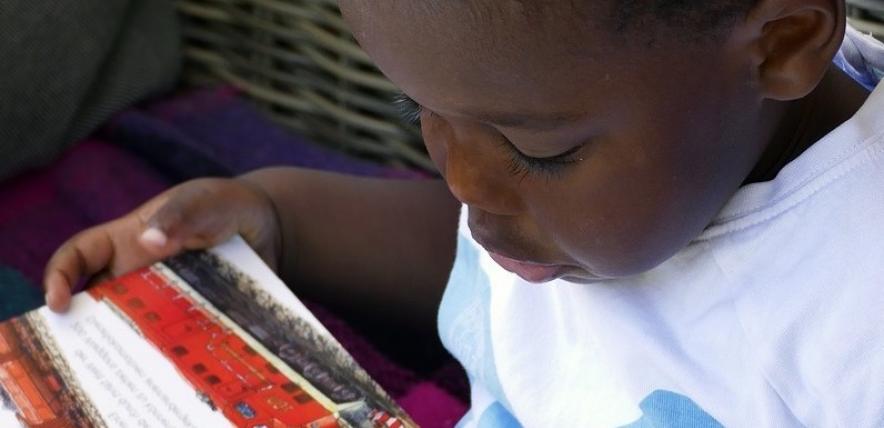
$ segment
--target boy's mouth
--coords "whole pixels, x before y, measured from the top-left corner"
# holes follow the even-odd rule
[[[518,233],[507,233],[498,226],[492,228],[487,215],[471,208],[468,225],[473,239],[488,252],[491,258],[504,269],[517,275],[527,282],[536,283],[542,283],[557,279],[574,271],[574,266],[541,259],[528,250],[534,246],[529,244]]]
[[[556,279],[566,273],[567,267],[560,265],[547,265],[521,261],[510,258],[488,250],[490,257],[504,269],[517,275],[527,282],[538,283],[542,283]]]
[[[488,239],[482,238],[487,235],[476,233],[477,229],[471,228],[471,230],[474,240],[487,251],[492,259],[504,269],[517,275],[528,282],[537,283],[547,282],[560,277],[569,271],[569,267],[561,264],[533,262],[518,259],[510,255],[504,255],[505,252],[497,249],[502,247],[490,244]]]

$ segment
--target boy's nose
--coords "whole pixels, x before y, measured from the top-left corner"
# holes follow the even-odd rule
[[[483,153],[480,144],[448,143],[445,164],[445,178],[452,193],[459,201],[471,207],[496,215],[515,215],[520,212],[522,203],[518,193],[514,187],[516,183],[510,177],[505,167],[494,164],[495,157],[488,153]]]

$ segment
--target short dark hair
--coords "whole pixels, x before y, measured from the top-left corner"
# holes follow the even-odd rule
[[[635,40],[642,39],[634,35],[643,32],[658,32],[661,28],[673,31],[675,36],[683,40],[700,39],[710,40],[721,34],[738,20],[746,15],[758,0],[508,0],[522,5],[525,16],[540,16],[559,5],[570,6],[566,11],[559,10],[555,20],[565,16],[572,15],[578,17],[571,24],[583,25],[587,19],[600,19],[617,32]],[[408,3],[431,13],[437,13],[440,9],[455,6],[466,6],[472,15],[480,20],[495,15],[503,0],[425,0]],[[656,34],[650,34],[651,40],[656,39]]]
[[[652,22],[685,32],[707,36],[727,27],[746,15],[758,0],[610,0],[614,9],[614,22],[618,32],[628,32],[639,27],[646,27],[642,23]]]

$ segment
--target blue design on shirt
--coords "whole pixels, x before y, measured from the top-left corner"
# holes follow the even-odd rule
[[[483,413],[478,423],[477,428],[522,428],[522,425],[499,403],[495,403],[487,409]]]
[[[656,390],[646,397],[639,405],[644,415],[639,419],[623,428],[722,428],[723,426],[710,415],[703,410],[688,397],[673,392],[662,390]]]

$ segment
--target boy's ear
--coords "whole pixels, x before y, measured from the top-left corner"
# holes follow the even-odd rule
[[[843,40],[846,25],[845,4],[843,0],[759,0],[749,13],[745,22],[755,35],[752,50],[756,68],[756,73],[762,96],[768,99],[786,101],[804,97],[816,87],[828,69]]]

